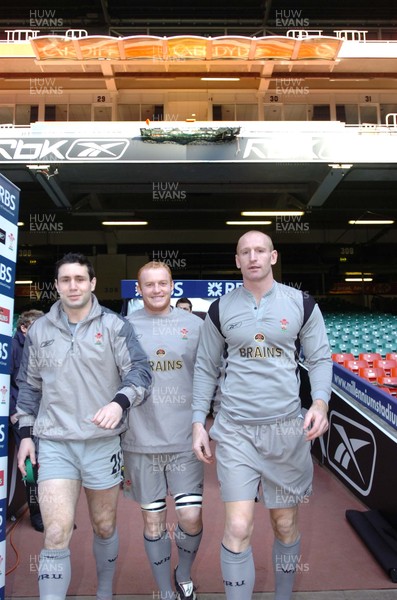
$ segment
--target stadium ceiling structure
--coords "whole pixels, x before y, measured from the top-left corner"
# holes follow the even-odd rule
[[[63,161],[35,171],[18,162],[1,161],[0,171],[21,189],[22,195],[21,220],[30,221],[34,206],[35,215],[52,213],[62,225],[64,244],[100,244],[104,240],[109,252],[149,243],[168,245],[176,243],[207,246],[209,251],[219,244],[231,245],[237,239],[240,230],[225,227],[225,220],[240,220],[242,203],[246,210],[303,210],[306,229],[299,237],[289,235],[288,222],[270,232],[282,242],[314,247],[333,245],[349,247],[357,243],[369,246],[395,243],[397,216],[396,196],[397,170],[395,161],[375,163],[362,161],[343,168],[343,161],[335,165],[319,161],[263,162],[219,162],[208,160],[197,164],[193,161],[166,161],[160,162],[102,162],[68,163]],[[218,3],[205,0],[199,3],[126,2],[119,0],[63,3],[56,0],[47,8],[32,7],[31,2],[20,0],[17,11],[3,5],[0,9],[0,30],[44,28],[48,35],[69,29],[84,29],[91,35],[125,38],[129,36],[242,36],[253,39],[268,36],[283,36],[300,22],[334,36],[337,28],[366,28],[368,39],[397,39],[397,7],[384,0],[377,3],[362,2],[358,11],[356,2],[320,4],[303,0],[297,10],[295,2],[276,0],[265,2],[244,1],[244,11],[240,0]],[[34,58],[16,60],[0,68],[0,90],[8,86],[16,92],[25,78],[48,77],[66,91],[106,85],[105,91],[119,92],[126,88],[167,89],[206,89],[199,79],[207,68],[216,73],[216,64],[162,64],[156,67],[122,65],[118,67],[105,60],[89,64],[38,60]],[[271,61],[264,65],[242,60],[228,64],[228,73],[238,72],[241,77],[238,87],[250,93],[263,92],[264,82],[285,75],[311,80],[327,80],[331,88],[341,82],[349,89],[359,88],[363,80],[376,87],[377,63],[365,59],[355,62],[355,69],[340,66],[326,59],[320,67],[306,60],[285,65]],[[148,219],[149,232],[103,228],[102,221],[118,218]],[[395,224],[353,232],[347,220],[371,218],[394,220]],[[396,86],[395,60],[383,61],[382,81],[385,87]],[[312,254],[299,261],[298,252],[296,269],[311,267]],[[385,269],[395,271],[395,259]],[[137,72],[144,82],[136,83]],[[22,230],[20,240],[27,242]]]
[[[122,0],[71,1],[66,4],[59,0],[53,0],[45,5],[36,5],[26,0],[19,0],[16,8],[3,3],[0,9],[0,29],[33,27],[38,24],[45,25],[55,33],[57,29],[87,29],[89,34],[125,36],[130,35],[161,35],[165,36],[187,34],[212,36],[227,35],[242,35],[255,36],[279,34],[293,27],[308,27],[312,29],[353,28],[379,29],[384,28],[389,30],[397,25],[397,6],[387,0],[380,0],[376,3],[365,0],[358,5],[354,0],[348,0],[342,3],[319,3],[312,0],[302,0],[298,3],[292,0],[247,0],[242,4],[240,0],[222,0],[215,3],[209,0],[191,3],[182,0],[167,2],[159,0],[149,0],[141,3]]]

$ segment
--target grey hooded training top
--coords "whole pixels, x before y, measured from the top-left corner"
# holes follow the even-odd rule
[[[196,362],[193,395],[193,421],[204,424],[217,383],[223,355],[225,362],[220,392],[221,402],[220,410],[230,420],[237,423],[261,425],[299,414],[300,408],[300,379],[298,365],[299,353],[303,351],[310,378],[312,398],[328,402],[331,394],[332,365],[331,354],[323,318],[318,306],[310,295],[274,281],[273,287],[262,297],[258,306],[253,295],[243,286],[221,297],[211,305],[202,328]]]
[[[118,396],[128,405],[136,406],[144,401],[146,393],[151,383],[151,370],[146,356],[136,338],[134,328],[122,317],[99,304],[93,294],[90,314],[77,325],[72,335],[60,301],[56,302],[48,313],[33,323],[27,334],[18,378],[19,392],[17,404],[20,427],[34,425],[33,434],[39,438],[58,440],[81,440],[118,435],[127,427],[122,421],[115,430],[107,430],[97,426],[90,421],[97,411]]]
[[[194,366],[200,330],[203,323],[201,318],[182,309],[175,308],[165,315],[151,315],[143,309],[134,312],[127,317],[133,324],[139,340],[148,356],[153,375],[153,385],[151,393],[145,403],[136,410],[129,412],[129,427],[122,439],[122,448],[127,451],[141,453],[182,452],[192,450],[191,408]]]

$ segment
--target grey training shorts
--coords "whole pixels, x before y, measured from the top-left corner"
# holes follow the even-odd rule
[[[181,493],[198,494],[203,494],[203,480],[204,474],[203,463],[199,461],[192,451],[148,454],[135,453],[124,450],[124,467],[125,471],[124,492],[125,496],[130,497],[141,504],[147,504],[166,497],[168,492],[173,496]]]
[[[237,424],[226,419],[220,412],[209,432],[212,439],[216,441],[217,472],[223,501],[240,501],[257,499],[261,483],[262,500],[267,508],[288,508],[303,502],[312,492],[313,465],[310,450],[310,442],[306,441],[303,429],[303,416],[266,425],[245,425]]]
[[[82,441],[78,440],[55,440],[39,439],[38,461],[39,465],[38,482],[54,479],[63,479],[80,480],[85,488],[102,490],[110,488],[121,483],[122,467],[122,453],[119,434],[111,437],[97,438]]]

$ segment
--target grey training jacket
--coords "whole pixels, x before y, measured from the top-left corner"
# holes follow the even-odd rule
[[[323,318],[318,306],[310,295],[274,281],[273,287],[261,298],[258,306],[253,294],[244,287],[240,287],[221,297],[212,304],[202,327],[195,368],[193,392],[193,422],[205,422],[216,387],[220,382],[220,411],[230,420],[239,424],[261,425],[296,416],[301,408],[300,394],[299,356],[302,351],[308,368],[312,399],[320,399],[327,403],[331,395],[332,359]],[[224,371],[219,383],[218,378],[222,366]]]
[[[20,427],[34,425],[33,434],[39,438],[58,440],[81,440],[118,435],[127,428],[123,419],[115,430],[106,430],[95,425],[90,421],[98,410],[113,400],[118,392],[127,397],[131,406],[137,406],[143,402],[151,385],[151,371],[148,361],[136,337],[134,327],[122,317],[100,305],[93,294],[90,314],[76,326],[73,336],[67,325],[60,301],[56,302],[48,313],[34,323],[28,330],[18,377],[19,392],[17,406]]]
[[[122,450],[139,453],[180,452],[190,451],[192,446],[191,413],[193,374],[200,329],[204,321],[197,316],[179,308],[175,308],[165,315],[151,315],[144,309],[133,312],[128,318],[133,324],[140,342],[148,356],[153,376],[153,388],[146,402],[136,410],[129,412],[129,428],[122,438]]]

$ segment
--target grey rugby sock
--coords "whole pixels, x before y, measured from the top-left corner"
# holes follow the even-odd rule
[[[192,535],[185,533],[178,524],[175,533],[175,538],[178,551],[178,566],[176,575],[177,581],[181,583],[191,580],[191,568],[201,541],[203,530],[201,530],[198,534]]]
[[[111,600],[113,591],[113,579],[115,571],[118,554],[119,544],[119,538],[117,529],[115,529],[113,535],[108,539],[101,538],[94,533],[93,546],[93,551],[96,563],[97,581],[97,591],[96,596],[97,600]]]
[[[275,576],[275,600],[290,600],[292,593],[294,583],[296,567],[300,559],[300,535],[295,542],[291,544],[283,544],[279,539],[275,538],[272,551],[273,559],[273,565]]]
[[[43,549],[40,554],[39,565],[39,574],[38,576],[40,600],[65,600],[71,577],[70,554],[69,548],[59,550]]]
[[[159,600],[173,600],[175,595],[171,583],[171,567],[170,563],[171,555],[171,541],[168,532],[164,531],[160,537],[152,539],[148,538],[144,535],[144,544],[147,556],[149,560],[154,578],[155,578],[160,594]]]
[[[251,545],[241,553],[234,553],[221,544],[221,564],[222,574],[225,588],[226,600],[251,600],[255,581],[255,571]]]

